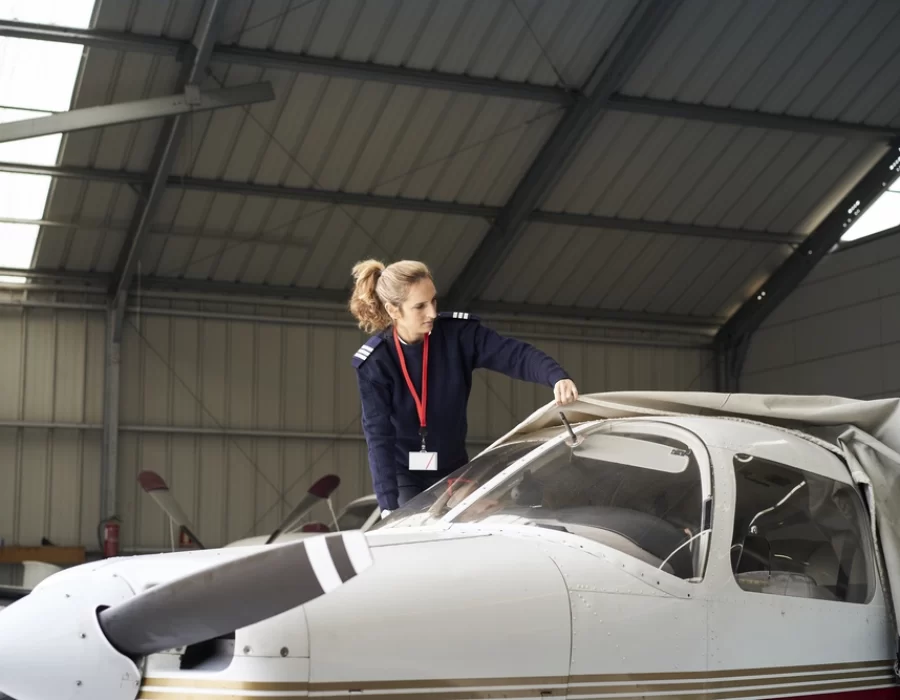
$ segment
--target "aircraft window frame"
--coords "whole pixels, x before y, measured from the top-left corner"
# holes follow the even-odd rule
[[[680,545],[679,549],[695,541],[698,545],[694,554],[696,575],[689,578],[682,578],[660,568],[660,574],[674,577],[681,581],[698,584],[704,581],[708,570],[710,547],[713,530],[714,497],[712,464],[705,443],[689,429],[676,424],[641,417],[637,418],[623,418],[598,421],[589,421],[571,426],[576,436],[587,431],[591,434],[628,435],[643,439],[654,437],[673,440],[688,447],[695,462],[700,478],[701,501],[697,505],[700,512],[700,527],[697,533]],[[571,435],[564,428],[560,435],[549,439],[542,445],[519,458],[471,493],[463,500],[442,516],[441,521],[450,525],[473,504],[506,482],[544,453],[571,439]]]
[[[878,588],[874,545],[869,527],[868,508],[864,498],[854,484],[842,481],[789,464],[746,452],[736,452],[731,457],[734,495],[728,565],[734,582],[744,593],[798,598],[845,605],[870,605],[875,598]],[[850,559],[851,566],[858,555],[862,557],[864,583],[843,582],[847,588],[841,598],[837,591],[840,574],[840,556],[832,549],[831,554],[837,563],[834,586],[820,582],[813,574],[818,570],[810,564],[812,557],[795,565],[792,557],[774,552],[772,544],[783,541],[762,536],[768,548],[768,569],[739,572],[740,559],[735,561],[734,551],[741,539],[742,556],[749,536],[760,537],[759,519],[788,503],[790,498],[809,482],[811,478],[828,487],[833,498],[834,489],[843,487],[851,496],[848,505],[853,511],[847,518],[848,531],[859,538],[857,550]],[[802,482],[795,486],[774,505],[760,511],[742,528],[739,495],[742,480],[738,465],[745,466],[754,460],[777,476],[800,478]],[[821,540],[808,540],[819,545],[808,554],[815,556],[826,544],[835,547],[829,536],[822,532],[822,522],[807,507],[799,511],[808,516],[810,525],[820,532]],[[764,590],[763,573],[769,573],[764,579],[776,586],[784,584],[784,588]],[[852,598],[852,588],[863,588],[866,595],[861,599]],[[774,562],[791,561],[792,565],[777,569],[772,566]],[[781,523],[768,532],[774,534],[781,530]],[[792,590],[788,587],[792,583],[798,584]],[[743,517],[748,517],[752,507]],[[742,536],[740,529],[747,530]]]

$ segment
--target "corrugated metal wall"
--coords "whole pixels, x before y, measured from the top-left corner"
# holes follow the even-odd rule
[[[864,241],[854,247],[827,256],[788,299],[771,315],[752,341],[741,379],[741,391],[771,393],[827,394],[866,399],[900,395],[900,367],[896,360],[900,347],[900,236],[891,236],[880,240]]]
[[[270,531],[318,476],[335,471],[343,480],[334,500],[337,509],[372,488],[359,423],[359,403],[350,359],[365,336],[351,326],[329,320],[256,321],[172,316],[160,311],[128,316],[122,347],[118,495],[123,548],[167,547],[170,532],[162,512],[139,488],[136,478],[140,469],[154,469],[165,478],[208,547],[251,534]],[[5,308],[0,309],[0,424],[0,470],[0,536],[9,542],[36,543],[44,535],[59,544],[80,544],[96,549],[99,513],[105,317],[98,311]],[[559,329],[492,324],[499,330],[515,333],[558,358],[585,391],[648,388],[711,388],[713,372],[710,352],[700,349],[547,338],[558,337]],[[550,390],[480,371],[474,383],[470,407],[470,455],[552,398]],[[57,427],[25,427],[49,423]]]

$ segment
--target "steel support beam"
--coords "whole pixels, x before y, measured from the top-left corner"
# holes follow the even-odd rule
[[[805,241],[805,235],[764,231],[734,229],[644,220],[622,219],[610,217],[537,211],[529,217],[529,221],[581,228],[635,231],[665,235],[686,236],[776,244],[797,245]],[[49,229],[68,230],[81,230],[122,236],[127,230],[127,223],[112,222],[108,223],[79,220],[70,222],[45,219],[28,219],[0,216],[0,223],[34,225]],[[161,235],[202,240],[210,240],[239,243],[242,239],[227,232],[203,229],[199,231],[188,227],[154,226],[149,231],[149,235]],[[310,243],[287,240],[276,235],[258,234],[246,239],[246,243],[266,243],[308,250]],[[455,215],[483,216],[490,219],[499,212],[499,208],[485,207],[474,207],[468,212],[464,211],[468,204],[456,209],[456,203],[438,203],[437,205],[455,207],[451,210],[434,212]],[[398,207],[420,212],[417,200],[401,200]],[[435,202],[425,202],[424,206],[431,207]],[[325,193],[340,196],[344,193]],[[425,211],[435,211],[430,208]]]
[[[663,117],[733,125],[738,126],[778,130],[862,140],[888,141],[897,135],[898,130],[884,127],[778,114],[661,100],[616,94],[609,99],[608,110],[653,115]]]
[[[500,208],[463,203],[448,202],[325,190],[276,186],[241,182],[169,176],[164,184],[167,188],[231,194],[296,200],[328,204],[431,213],[459,216],[492,217],[499,213]],[[142,186],[146,180],[143,173],[85,168],[72,166],[44,166],[0,161],[0,172],[4,172],[43,175],[62,178],[92,180],[136,187]]]
[[[167,119],[160,135],[152,161],[152,179],[144,189],[132,222],[129,234],[116,265],[114,279],[110,289],[116,309],[114,328],[114,335],[117,342],[121,337],[121,327],[127,295],[141,252],[146,233],[154,217],[175,160],[186,122],[182,114]],[[178,83],[178,89],[184,89],[189,85],[199,86],[203,79],[218,35],[224,20],[226,0],[206,0],[193,39],[193,61],[189,64],[185,61]]]
[[[555,87],[382,65],[233,46],[219,46],[213,52],[211,61],[378,82],[482,95],[497,96],[569,106],[579,97],[579,93]],[[898,131],[879,127],[709,106],[611,94],[603,107],[609,111],[618,111],[816,134],[836,135],[845,138],[888,140]],[[82,44],[87,47],[179,57],[190,53],[190,42],[123,32],[70,28],[2,20],[0,24],[0,36],[47,41]]]
[[[536,211],[527,217],[528,222],[544,223],[585,228],[600,228],[612,231],[635,231],[667,235],[686,236],[775,244],[794,245],[802,243],[806,237],[801,234],[784,233],[765,231],[702,226],[698,225],[656,221],[629,219],[591,215]]]
[[[108,280],[108,276],[101,273],[82,272],[67,270],[60,270],[49,268],[35,268],[31,269],[0,267],[0,276],[26,278],[32,280],[52,282],[67,282],[104,283]]]
[[[591,323],[637,325],[650,329],[711,335],[722,325],[725,318],[689,316],[588,308],[550,306],[503,302],[479,301],[472,306],[475,312],[515,321],[560,321],[566,319]],[[141,290],[145,292],[164,291],[180,291],[218,296],[224,299],[232,297],[251,304],[254,298],[278,299],[315,304],[344,309],[351,291],[342,290],[271,285],[169,277],[141,276]],[[23,276],[61,282],[77,280],[101,284],[109,282],[109,276],[102,273],[80,273],[64,271],[9,270],[0,268],[0,275],[10,272]]]
[[[495,220],[502,212],[502,208],[454,202],[447,202],[303,188],[296,188],[191,178],[169,177],[166,187],[209,192],[296,200],[392,210],[421,212],[455,216],[481,217]],[[526,216],[527,221],[594,229],[642,231],[665,235],[690,236],[775,244],[797,245],[805,240],[805,236],[796,234],[702,226],[665,222],[627,219],[581,214],[535,211]],[[0,171],[47,175],[66,178],[89,179],[138,187],[145,180],[141,174],[60,166],[35,166],[24,164],[0,162]],[[65,227],[81,226],[77,223],[49,222],[49,226]]]
[[[548,317],[556,319],[565,319],[622,323],[635,323],[650,327],[670,327],[677,326],[680,331],[706,332],[712,335],[724,323],[725,319],[714,317],[664,314],[600,308],[541,305],[475,300],[471,307],[478,313],[506,316],[523,316],[535,318]]]
[[[288,249],[308,251],[312,245],[308,242],[279,237],[277,234],[261,234],[243,239],[226,231],[201,228],[200,230],[189,227],[177,227],[162,225],[153,225],[148,232],[150,236],[163,236],[179,239],[213,241],[230,245],[235,245],[245,241],[249,243],[260,243],[284,247]],[[112,222],[107,225],[101,222],[81,221],[68,222],[44,219],[28,219],[0,216],[0,224],[6,223],[38,226],[63,235],[70,231],[83,231],[101,234],[123,236],[127,231],[127,223]]]
[[[140,280],[142,290],[181,290],[227,296],[234,295],[252,297],[271,297],[302,300],[311,302],[340,305],[345,305],[349,298],[349,291],[247,283],[185,278],[142,276]]]
[[[609,98],[628,77],[667,19],[680,4],[677,0],[639,0],[588,82],[586,89],[587,97],[581,97],[564,115],[495,221],[449,291],[448,301],[454,308],[467,309],[484,288],[521,236],[528,218],[538,207],[556,183],[578,147],[589,133]]]
[[[116,311],[111,303],[106,315],[106,329],[103,416],[103,434],[102,439],[100,513],[102,521],[118,515],[117,510],[118,437],[119,433],[121,349],[120,340],[115,337]]]
[[[231,46],[216,48],[212,60],[219,62],[302,73],[347,78],[356,80],[383,82],[390,84],[484,95],[549,103],[566,106],[574,102],[575,94],[556,87],[424,70],[306,55]]]
[[[559,307],[499,302],[478,301],[472,307],[474,312],[512,317],[519,316],[530,316],[534,321],[542,318],[582,320],[630,324],[640,324],[646,327],[657,327],[660,331],[669,326],[679,331],[699,332],[711,335],[721,326],[725,319],[714,317],[683,316],[626,311],[568,307]],[[297,287],[225,282],[199,279],[185,279],[149,276],[140,278],[142,290],[183,290],[192,292],[249,297],[256,296],[300,300],[344,307],[349,299],[350,290],[311,289]]]
[[[49,176],[58,178],[106,182],[130,186],[140,186],[145,182],[144,174],[124,171],[106,170],[76,166],[46,166],[23,163],[0,161],[0,172]]]
[[[728,371],[734,377],[740,376],[751,337],[764,321],[797,287],[825,255],[831,251],[846,231],[891,184],[900,174],[900,137],[892,142],[886,152],[870,170],[777,270],[740,308],[717,333],[715,343],[729,359]]]
[[[35,23],[20,22],[12,20],[0,20],[0,36],[13,38],[61,43],[71,43],[80,44],[86,47],[122,51],[148,53],[167,56],[178,56],[186,50],[191,42],[139,34],[95,29],[84,29]]]
[[[366,207],[405,211],[412,211],[459,216],[482,217],[493,217],[499,212],[498,208],[471,204],[374,195],[359,193],[330,191],[308,188],[297,188],[178,177],[171,179],[170,187],[219,193],[229,193],[247,196],[269,197],[279,199],[289,199],[338,205]]]
[[[211,90],[203,90],[149,99],[73,110],[39,117],[0,124],[0,143],[56,133],[65,133],[176,115],[268,101],[275,99],[274,91],[270,83],[262,82],[248,85]]]

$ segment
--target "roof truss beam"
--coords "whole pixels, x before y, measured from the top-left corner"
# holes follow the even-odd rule
[[[165,185],[169,188],[281,199],[291,199],[333,205],[339,204],[370,208],[496,219],[502,212],[502,208],[462,203],[320,190],[308,188],[297,188],[171,176]],[[591,229],[616,231],[627,230],[679,236],[689,236],[782,245],[799,245],[806,237],[800,234],[705,226],[667,222],[629,219],[582,214],[542,211],[538,210],[527,215],[526,221]],[[135,187],[140,187],[145,181],[144,174],[66,166],[45,166],[4,162],[0,162],[0,172],[9,172],[42,175],[64,178],[94,180]],[[49,226],[90,228],[89,224],[61,222],[51,222],[44,224],[36,220],[32,223]],[[29,223],[23,219],[15,223]]]
[[[213,49],[211,61],[378,82],[534,101],[570,107],[581,95],[562,88],[344,60],[233,46],[220,46]],[[898,132],[890,128],[759,112],[630,96],[615,93],[606,98],[604,109],[676,118],[834,136],[856,139],[888,141]],[[131,33],[91,29],[79,29],[1,20],[0,36],[67,43],[76,43],[95,48],[178,57],[191,54],[191,42]]]
[[[120,252],[110,290],[114,298],[114,316],[113,335],[116,342],[120,338],[126,298],[141,252],[147,231],[155,214],[176,157],[186,122],[182,114],[167,119],[159,137],[153,157],[152,178],[142,190],[125,245]],[[191,46],[192,60],[183,64],[178,83],[182,90],[189,85],[199,86],[203,78],[217,38],[224,21],[225,10],[228,0],[206,0],[199,18]]]
[[[511,318],[558,321],[562,319],[582,320],[604,323],[637,325],[654,330],[710,335],[724,320],[716,317],[688,316],[590,308],[574,308],[499,302],[478,301],[475,312]],[[230,282],[204,279],[146,276],[140,278],[141,290],[182,291],[226,297],[238,297],[245,302],[254,297],[267,298],[279,298],[292,301],[329,305],[344,308],[350,291],[342,290]],[[45,269],[26,270],[14,268],[0,268],[0,275],[18,277],[50,283],[108,285],[111,276],[103,273]]]
[[[524,303],[495,302],[483,300],[478,300],[472,305],[478,313],[494,314],[508,316],[521,316],[548,317],[557,320],[563,319],[582,320],[601,320],[609,322],[619,322],[640,323],[655,326],[677,326],[682,330],[691,330],[712,335],[723,323],[725,319],[714,317],[667,314],[610,309],[528,304]]]
[[[203,111],[273,100],[275,96],[271,83],[263,82],[212,90],[201,90],[195,86],[189,86],[184,93],[142,100],[78,109],[39,117],[0,124],[0,143],[57,133],[75,132],[95,128]]]
[[[527,218],[529,222],[552,224],[584,228],[597,228],[615,231],[634,231],[667,235],[702,237],[735,241],[740,240],[744,241],[777,245],[797,245],[803,242],[807,236],[801,234],[707,226],[659,221],[628,219],[595,215],[544,211],[539,210],[531,213]]]
[[[146,234],[151,236],[200,241],[213,241],[236,246],[245,241],[250,244],[257,243],[277,246],[289,249],[309,251],[312,246],[311,242],[294,240],[289,234],[285,236],[276,233],[268,234],[255,234],[244,238],[239,234],[223,230],[212,230],[203,228],[162,225],[152,225]],[[81,231],[103,235],[124,236],[127,232],[127,222],[109,222],[83,220],[68,222],[56,220],[42,219],[37,220],[0,216],[0,224],[35,225],[50,231],[57,235],[63,236],[72,231]]]
[[[608,111],[629,112],[671,118],[715,123],[754,128],[763,128],[826,136],[835,136],[848,139],[879,141],[888,141],[897,135],[897,130],[886,127],[769,113],[731,108],[653,99],[616,94],[611,97],[607,106]]]
[[[469,308],[521,237],[528,217],[536,210],[555,184],[603,110],[605,102],[626,79],[669,16],[680,3],[675,0],[639,0],[593,73],[585,91],[589,96],[578,99],[561,119],[472,256],[456,279],[448,294],[448,303],[459,309]]]
[[[750,338],[766,319],[799,285],[802,281],[832,248],[839,243],[841,237],[868,208],[900,175],[900,137],[891,143],[885,153],[869,171],[832,210],[829,214],[794,252],[738,310],[718,332],[715,341],[721,352],[730,358],[730,365],[727,370],[733,380],[739,378]]]

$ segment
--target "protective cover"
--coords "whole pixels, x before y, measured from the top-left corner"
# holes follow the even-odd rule
[[[497,441],[492,446],[553,426],[564,425],[560,416],[562,410],[570,423],[607,418],[642,416],[687,415],[723,416],[753,420],[803,432],[835,445],[842,453],[854,480],[860,487],[869,504],[876,543],[884,560],[879,563],[879,573],[888,597],[894,626],[900,638],[896,611],[900,610],[900,399],[858,400],[832,396],[819,396],[636,391],[586,394],[575,403],[561,408],[552,403],[538,410]]]

